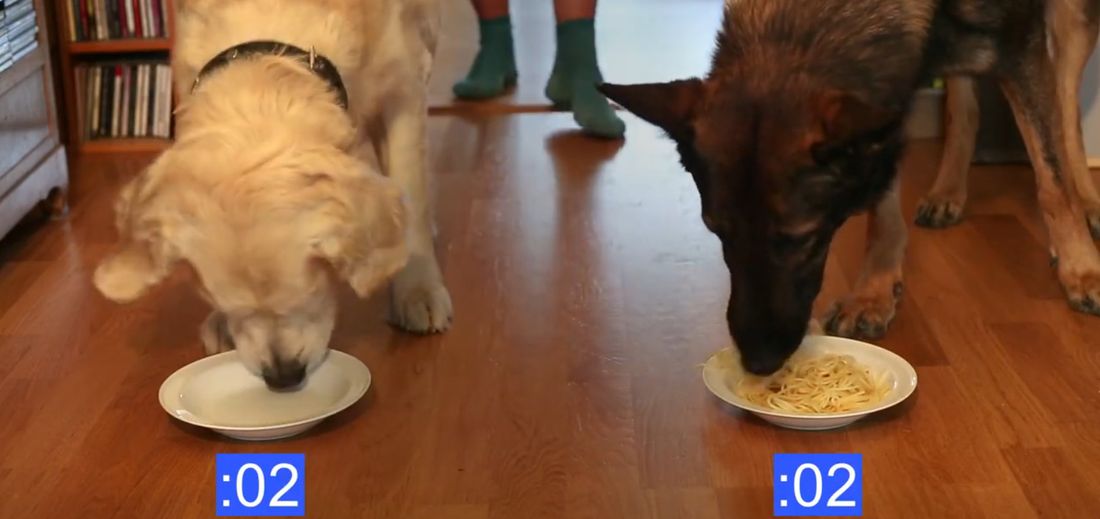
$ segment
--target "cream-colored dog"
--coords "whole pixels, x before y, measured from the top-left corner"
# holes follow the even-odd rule
[[[177,263],[191,267],[200,281],[199,291],[215,310],[200,329],[208,354],[236,347],[244,363],[274,388],[294,387],[325,355],[336,315],[333,278],[345,280],[361,298],[391,281],[391,320],[408,331],[426,333],[446,330],[452,317],[451,301],[435,257],[426,157],[426,87],[432,64],[439,20],[434,0],[176,0],[176,40],[172,58],[178,100],[175,143],[122,191],[115,210],[121,246],[98,266],[94,278],[98,290],[117,302],[133,301],[166,276]]]

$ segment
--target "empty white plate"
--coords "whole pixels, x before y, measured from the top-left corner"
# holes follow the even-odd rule
[[[324,361],[308,375],[302,387],[293,392],[274,392],[268,389],[262,378],[248,371],[238,359],[236,351],[222,353],[200,359],[176,371],[160,386],[159,399],[162,406],[170,415],[184,422],[213,430],[229,437],[244,440],[269,440],[290,437],[306,431],[326,418],[347,408],[361,398],[370,386],[371,374],[367,367],[352,355],[330,349]]]
[[[890,351],[868,343],[844,338],[820,335],[813,335],[805,338],[797,354],[814,357],[830,353],[844,355],[849,355],[875,373],[886,373],[891,390],[883,400],[869,407],[849,412],[811,415],[779,411],[754,404],[735,393],[733,389],[745,373],[736,360],[736,350],[733,351],[733,362],[719,358],[721,351],[711,356],[703,366],[703,377],[705,385],[715,396],[732,405],[752,413],[771,423],[787,428],[805,430],[823,430],[843,427],[869,415],[893,406],[903,401],[911,395],[917,384],[917,375],[914,368],[905,359]]]

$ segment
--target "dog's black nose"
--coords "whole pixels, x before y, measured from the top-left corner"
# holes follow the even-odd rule
[[[785,362],[784,357],[770,356],[766,356],[761,358],[745,358],[743,362],[743,366],[746,371],[758,376],[767,376],[772,374],[779,370]]]
[[[269,389],[280,391],[294,389],[301,384],[305,377],[306,371],[306,367],[300,363],[295,361],[276,362],[273,366],[263,368],[263,378]]]
[[[741,364],[745,371],[758,376],[768,376],[773,374],[783,367],[789,357],[798,347],[801,342],[801,334],[799,329],[788,330],[772,327],[763,328],[735,329],[737,333],[732,334],[741,354]]]

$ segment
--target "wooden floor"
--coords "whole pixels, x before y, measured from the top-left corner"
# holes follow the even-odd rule
[[[365,361],[375,378],[366,399],[302,438],[263,444],[233,442],[172,420],[157,404],[157,387],[171,372],[202,355],[196,330],[207,309],[177,278],[129,307],[110,304],[95,293],[88,276],[114,238],[110,209],[116,189],[149,158],[78,161],[73,172],[73,210],[66,221],[27,224],[0,243],[0,518],[213,518],[216,452],[305,452],[308,516],[421,519],[744,518],[771,517],[771,458],[775,452],[858,452],[863,454],[866,518],[966,518],[1095,517],[1100,503],[1100,320],[1070,312],[1049,268],[1029,170],[1022,167],[977,167],[973,173],[972,202],[965,224],[945,231],[912,230],[905,297],[884,345],[916,364],[921,386],[905,405],[841,431],[814,433],[780,430],[726,407],[708,394],[701,381],[699,363],[728,342],[724,319],[728,279],[717,242],[703,227],[691,178],[679,169],[673,147],[650,127],[628,116],[626,143],[590,140],[576,134],[568,114],[476,115],[477,108],[431,119],[431,152],[438,193],[439,251],[456,308],[455,327],[444,335],[417,339],[385,326],[381,300],[358,301],[346,290],[333,346]],[[849,287],[859,269],[864,221],[857,217],[841,232],[830,259],[821,308]],[[937,142],[916,142],[904,162],[905,211],[912,216],[916,199],[931,182],[939,151]],[[673,43],[705,66],[711,34]],[[699,27],[706,25],[715,2],[693,1]],[[663,78],[653,67],[635,70],[630,80]],[[607,53],[603,62],[622,67],[619,54]],[[465,65],[446,61],[441,69],[457,71]]]

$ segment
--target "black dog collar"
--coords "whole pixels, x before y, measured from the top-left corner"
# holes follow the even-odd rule
[[[202,79],[214,71],[228,64],[237,59],[261,55],[284,56],[301,59],[311,72],[327,82],[336,92],[341,106],[347,110],[348,104],[348,93],[334,64],[324,56],[317,54],[313,48],[308,51],[291,45],[274,41],[251,41],[234,46],[223,51],[206,63],[197,76],[192,86],[192,91],[197,89]]]

